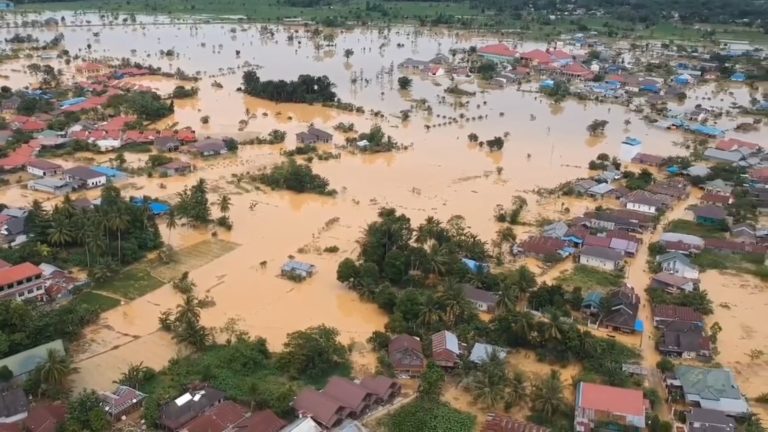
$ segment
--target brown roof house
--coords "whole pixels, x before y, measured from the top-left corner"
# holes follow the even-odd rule
[[[327,428],[332,428],[339,425],[343,421],[347,414],[346,410],[339,402],[323,393],[314,389],[308,388],[303,390],[297,395],[292,404],[300,417],[310,417],[316,422]]]
[[[183,426],[209,409],[223,402],[225,397],[225,393],[213,388],[208,387],[203,389],[188,392],[180,396],[173,401],[167,403],[161,408],[160,413],[159,423],[164,429],[175,432],[181,431]]]
[[[114,422],[119,420],[124,416],[141,408],[143,401],[146,397],[146,395],[130,387],[122,385],[118,385],[116,389],[112,392],[103,392],[99,395],[104,409]]]
[[[335,376],[330,378],[323,390],[323,393],[339,402],[347,411],[347,417],[357,418],[365,414],[368,409],[374,401],[375,397],[367,388],[348,379],[349,378]]]
[[[26,170],[31,174],[40,177],[48,177],[57,175],[61,173],[64,167],[56,163],[42,159],[32,159],[27,162],[26,166]]]
[[[229,432],[233,431],[254,432],[279,432],[287,423],[275,415],[272,411],[268,410],[251,413],[246,408],[231,401],[225,401],[210,409],[184,426],[180,432]]]
[[[390,402],[401,393],[401,385],[396,381],[388,377],[378,375],[363,378],[360,382],[360,385],[366,388],[369,392],[375,396],[375,402],[382,404]]]
[[[660,338],[658,342],[658,350],[663,354],[670,357],[676,357],[688,359],[700,357],[711,357],[711,345],[709,337],[705,336],[702,327],[696,324],[679,321],[674,321],[667,324],[663,330]]]
[[[693,324],[703,327],[704,323],[704,319],[702,315],[690,307],[671,305],[655,305],[652,311],[654,327],[665,327],[672,322],[681,322]]]
[[[192,171],[192,164],[188,162],[180,160],[175,160],[160,166],[158,170],[161,176],[164,175],[169,177],[172,176],[181,175],[189,173]]]
[[[621,388],[593,383],[581,382],[576,389],[574,430],[580,432],[587,432],[595,430],[603,430],[596,427],[604,421],[610,419],[610,422],[620,426],[615,430],[637,431],[646,429],[646,402],[642,390]]]
[[[604,327],[617,331],[628,333],[642,332],[643,328],[642,323],[637,319],[640,305],[640,299],[631,286],[626,286],[613,290],[607,296],[607,301],[611,308],[601,317],[600,324]]]
[[[517,245],[516,249],[520,251],[527,256],[532,256],[540,259],[544,259],[551,256],[560,256],[560,251],[561,251],[568,247],[568,243],[564,240],[557,238],[542,236],[532,236]]]
[[[395,371],[400,374],[411,375],[419,375],[426,369],[426,360],[422,348],[420,340],[410,335],[398,335],[391,340],[388,348],[389,358]]]
[[[465,297],[469,302],[473,304],[478,311],[488,313],[495,313],[495,309],[498,298],[498,294],[488,291],[476,288],[468,284],[463,284],[462,289]]]
[[[206,157],[225,154],[228,152],[225,141],[224,140],[215,138],[207,138],[194,144],[184,147],[190,152],[196,154],[199,156]]]
[[[177,151],[181,148],[181,143],[175,137],[171,136],[157,136],[154,141],[154,146],[158,151],[163,152],[168,152]]]
[[[550,432],[550,429],[545,427],[530,423],[507,416],[496,414],[491,414],[486,417],[485,422],[481,430],[483,432]]]
[[[37,403],[30,407],[25,418],[15,422],[0,424],[0,432],[57,432],[60,425],[64,422],[67,410],[63,404]]]
[[[651,282],[651,287],[657,288],[661,288],[671,293],[691,292],[699,288],[694,280],[661,271],[653,276]]]
[[[460,361],[459,356],[461,353],[461,347],[457,336],[454,333],[444,330],[432,335],[432,360],[439,366],[449,368],[453,368],[459,365]]]
[[[317,128],[310,126],[306,132],[300,132],[296,134],[296,139],[298,144],[308,144],[327,143],[331,143],[333,139],[333,135],[332,134]]]

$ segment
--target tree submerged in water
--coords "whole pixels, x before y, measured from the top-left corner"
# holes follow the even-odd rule
[[[296,81],[274,80],[268,80],[262,81],[255,71],[250,70],[243,73],[241,90],[248,95],[278,102],[309,103],[332,102],[336,100],[337,96],[333,89],[336,85],[326,76],[314,76],[306,74],[299,75]]]

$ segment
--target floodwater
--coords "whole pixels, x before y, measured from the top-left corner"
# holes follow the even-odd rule
[[[471,229],[490,241],[498,227],[492,217],[496,204],[508,204],[513,195],[523,195],[529,203],[525,218],[532,221],[541,216],[556,218],[579,213],[600,202],[536,198],[531,191],[588,174],[586,163],[600,153],[618,154],[625,135],[641,138],[644,152],[676,155],[684,151],[672,144],[682,135],[647,127],[636,114],[621,106],[570,101],[555,106],[532,93],[517,92],[514,88],[482,90],[471,80],[462,81],[461,88],[479,92],[473,97],[456,99],[443,93],[450,79],[415,76],[411,91],[397,90],[398,71],[389,69],[408,57],[427,60],[452,48],[496,42],[496,37],[401,27],[337,32],[334,46],[317,46],[301,28],[271,26],[260,32],[259,26],[184,24],[153,26],[151,17],[137,17],[148,24],[125,27],[68,27],[34,31],[41,40],[49,39],[58,31],[66,35],[62,47],[84,58],[126,57],[171,71],[179,68],[200,76],[198,97],[175,101],[176,113],[157,126],[193,126],[199,135],[249,137],[263,135],[276,128],[289,132],[286,145],[241,147],[239,154],[210,161],[195,161],[197,172],[181,179],[133,178],[123,185],[127,192],[168,198],[201,177],[211,183],[211,201],[221,192],[232,194],[234,231],[219,232],[220,238],[240,244],[236,250],[190,272],[201,294],[210,294],[217,304],[203,312],[203,324],[218,327],[231,318],[240,318],[244,329],[268,339],[272,349],[280,349],[287,333],[322,323],[338,327],[345,342],[362,341],[374,330],[382,329],[387,318],[373,305],[364,303],[335,280],[336,266],[343,257],[356,255],[356,240],[381,206],[392,206],[411,217],[415,225],[430,215],[444,220],[453,215],[463,215]],[[377,122],[399,142],[413,147],[398,153],[362,156],[343,152],[340,160],[312,163],[315,171],[327,177],[340,194],[333,198],[236,188],[231,182],[231,174],[256,171],[280,160],[279,150],[294,146],[294,135],[311,124],[330,131],[337,122],[353,122],[361,132]],[[74,383],[103,390],[132,362],[142,361],[159,368],[178,351],[167,336],[156,333],[158,312],[178,304],[178,296],[167,286],[103,315],[103,324],[87,331],[87,344],[76,353],[81,370]],[[257,65],[262,79],[292,79],[301,73],[329,75],[341,100],[383,112],[384,119],[312,106],[266,102],[236,92],[243,70]],[[719,90],[710,85],[695,89],[681,109],[698,104],[726,106],[733,101],[746,103],[752,91],[741,85]],[[278,278],[279,266],[291,255],[319,266],[319,274],[300,285]],[[21,87],[36,80],[25,71],[26,59],[0,64],[0,84]],[[206,231],[160,229],[168,241],[178,249],[210,236]],[[36,195],[15,186],[0,191],[0,201],[16,205],[28,204]],[[492,153],[466,141],[471,131],[483,140],[506,135],[505,149]],[[167,94],[178,81],[151,77],[133,80]],[[414,111],[409,122],[400,122],[399,113],[423,97],[434,112]],[[605,137],[589,137],[584,127],[594,119],[608,119]],[[82,80],[61,60],[34,60],[63,69],[67,80]],[[340,247],[339,254],[297,253],[299,248],[314,252],[332,244]],[[100,20],[97,16],[67,16],[68,23]],[[147,155],[126,154],[130,164],[142,165]],[[724,117],[717,126],[731,128],[741,120]],[[371,365],[369,355],[356,355],[361,370]],[[517,42],[521,49],[544,47],[540,44]],[[2,28],[0,38],[10,37],[16,30]],[[141,342],[152,346],[150,353],[137,348]],[[347,61],[342,54],[349,47],[355,54]],[[175,50],[173,58],[161,55],[160,50]],[[340,218],[330,229],[322,229],[332,218]],[[733,133],[737,137],[754,140],[759,136]],[[201,125],[201,116],[210,116],[209,124]],[[223,85],[221,89],[210,86],[215,79]],[[237,129],[250,113],[246,128]],[[268,261],[267,269],[260,269],[260,261]],[[336,134],[336,143],[343,143],[342,134]]]

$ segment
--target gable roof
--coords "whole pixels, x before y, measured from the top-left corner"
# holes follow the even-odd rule
[[[690,323],[675,322],[679,323],[665,328],[659,341],[659,350],[663,351],[684,352],[692,352],[697,353],[703,350],[708,352],[711,347],[710,342],[708,337],[704,336],[702,328],[700,326]]]
[[[657,256],[656,261],[659,262],[676,261],[681,264],[687,267],[694,268],[698,267],[692,263],[690,259],[686,256],[679,252],[669,252],[664,254]]]
[[[104,174],[88,167],[84,166],[77,166],[70,168],[63,171],[63,174],[77,179],[84,180],[89,180],[98,178],[106,176]]]
[[[388,377],[381,375],[371,376],[363,378],[360,382],[360,384],[373,394],[383,398],[390,396],[390,391],[396,387],[397,383],[396,381]]]
[[[32,159],[27,162],[26,166],[36,168],[42,170],[53,170],[60,169],[63,167],[56,163],[47,160],[41,159]]]
[[[729,417],[720,411],[695,407],[692,407],[686,417],[688,422],[701,423],[711,425],[717,425],[728,426],[735,429],[736,424],[733,418]]]
[[[699,396],[702,399],[716,401],[723,399],[729,399],[742,400],[743,398],[739,389],[730,370],[721,368],[714,369],[697,367],[685,365],[678,365],[675,369],[675,374],[682,386],[685,393]]]
[[[173,401],[166,403],[161,409],[159,423],[170,429],[177,429],[199,415],[225,397],[224,393],[214,388],[208,387],[207,388],[186,393],[177,398]]]
[[[701,217],[721,220],[726,218],[727,214],[726,210],[721,207],[707,204],[693,207],[692,210],[693,214],[697,217]]]
[[[640,300],[632,288],[628,286],[624,287],[612,290],[608,295],[608,301],[611,307],[602,320],[605,325],[613,327],[618,327],[628,329],[636,329],[637,317],[639,312]]]
[[[40,364],[44,362],[47,356],[47,350],[52,349],[57,350],[63,354],[65,352],[63,343],[61,339],[56,340],[5,358],[0,361],[0,367],[7,366],[13,372],[14,376],[22,375],[30,372]]]
[[[343,406],[350,409],[355,410],[362,404],[369,393],[366,388],[344,377],[333,376],[329,380],[322,392],[339,402]]]
[[[461,353],[460,349],[458,337],[453,333],[447,330],[443,330],[432,335],[431,339],[432,341],[432,347],[433,353],[438,351],[445,350],[449,351],[457,355]]]
[[[498,295],[492,292],[480,289],[474,287],[469,284],[462,284],[462,290],[464,294],[464,297],[471,301],[488,304],[491,305],[495,305],[498,299]]]
[[[507,350],[505,348],[493,345],[478,342],[474,345],[469,357],[469,360],[475,363],[482,363],[488,361],[488,360],[493,352],[497,353],[500,358],[505,358],[507,354]]]
[[[682,287],[693,282],[690,279],[673,274],[665,272],[659,272],[652,277],[653,281],[657,281],[670,286],[677,287]]]
[[[29,404],[27,397],[23,390],[19,387],[6,387],[0,389],[0,418],[6,418],[15,416],[22,413],[27,412]]]
[[[122,413],[126,410],[139,403],[146,397],[146,395],[130,387],[122,385],[120,385],[111,393],[103,392],[99,395],[104,408],[109,414],[114,416]]]
[[[694,323],[704,323],[704,319],[702,315],[690,307],[671,305],[654,305],[652,312],[654,319],[676,320]]]
[[[619,261],[623,261],[624,255],[620,252],[616,250],[607,247],[593,246],[584,246],[581,250],[581,256],[587,256],[615,262]]]
[[[534,236],[526,239],[517,246],[525,252],[540,255],[549,255],[554,254],[566,247],[567,247],[567,242],[563,240],[555,238],[542,236]]]
[[[487,418],[481,430],[483,432],[550,432],[548,428],[513,418],[508,416],[495,414],[490,414]]]
[[[517,56],[517,51],[511,48],[507,45],[503,43],[497,43],[484,46],[478,49],[478,53],[483,54],[491,55],[500,57],[504,57],[513,58]]]
[[[552,59],[550,55],[544,51],[540,49],[535,49],[530,51],[519,54],[521,58],[529,60],[536,61],[541,64],[551,63]]]
[[[582,382],[578,385],[576,397],[576,406],[581,408],[611,413],[643,417],[645,414],[645,405],[643,393],[641,390],[621,388],[586,382]]]
[[[239,422],[234,427],[234,431],[251,432],[281,432],[287,424],[284,420],[278,417],[275,413],[270,410],[265,410],[261,411],[257,411]]]
[[[320,423],[328,427],[333,427],[340,418],[338,413],[342,406],[338,401],[314,389],[308,388],[301,391],[296,397],[293,402],[293,406],[298,412],[307,414]]]

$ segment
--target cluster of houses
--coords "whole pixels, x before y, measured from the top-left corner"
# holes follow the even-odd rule
[[[446,369],[453,369],[459,366],[463,357],[476,364],[481,364],[487,361],[493,354],[503,359],[507,354],[507,350],[501,347],[478,342],[469,351],[467,346],[459,341],[458,337],[452,332],[444,330],[431,336],[431,354],[430,359],[436,364]],[[426,370],[428,359],[424,353],[421,339],[408,335],[397,335],[391,339],[388,348],[388,357],[396,374],[403,377],[409,377],[418,376]]]
[[[37,265],[28,262],[12,265],[0,259],[0,301],[9,300],[19,300],[54,301],[68,297],[71,290],[81,284],[80,280],[53,265],[45,263]]]

